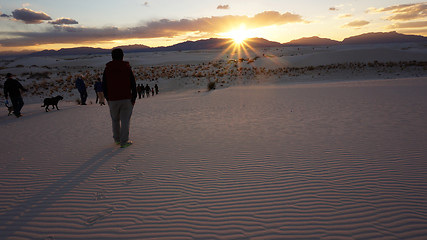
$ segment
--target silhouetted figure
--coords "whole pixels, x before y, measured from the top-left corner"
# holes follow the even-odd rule
[[[138,94],[140,100],[142,96],[143,98],[144,96],[144,87],[140,84],[139,83],[137,87],[137,90]]]
[[[81,105],[86,105],[87,96],[88,96],[85,83],[84,82],[81,76],[76,79],[76,87],[78,90],[80,94],[81,101]]]
[[[6,78],[7,78],[4,84],[4,94],[7,101],[9,97],[10,96],[13,107],[13,114],[18,118],[22,116],[21,113],[21,109],[23,108],[24,104],[21,94],[21,91],[27,91],[17,80],[12,78],[13,75],[11,73],[7,73]]]
[[[157,84],[155,84],[155,87],[154,85],[156,96],[159,92],[159,89]]]
[[[147,83],[145,88],[147,99],[150,95],[150,88],[148,84]]]
[[[104,71],[103,78],[103,86],[104,94],[108,102],[112,121],[113,137],[115,142],[123,148],[130,146],[133,143],[129,139],[130,120],[132,115],[133,108],[137,97],[137,92],[135,78],[130,65],[129,62],[122,60],[124,55],[122,49],[118,48],[112,50],[112,61],[108,62]]]

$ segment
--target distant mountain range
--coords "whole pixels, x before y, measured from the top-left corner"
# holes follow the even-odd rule
[[[422,36],[414,35],[408,35],[400,34],[396,32],[392,32],[384,33],[380,32],[378,33],[368,33],[356,36],[351,37],[344,39],[342,43],[345,44],[373,44],[392,43],[415,42],[426,42],[427,38]]]
[[[326,46],[339,45],[362,44],[376,44],[393,43],[416,42],[427,42],[427,37],[415,35],[407,35],[394,32],[380,32],[378,33],[368,33],[347,38],[342,41],[338,41],[325,38],[314,37],[302,38],[285,43],[281,43],[267,40],[262,38],[255,38],[247,39],[246,42],[253,48],[264,48],[290,46]],[[188,41],[165,47],[154,47],[154,48],[143,45],[139,45],[117,46],[123,49],[124,52],[145,52],[168,51],[208,50],[211,49],[224,49],[228,47],[232,41],[231,39],[210,38],[196,41]],[[69,48],[57,50],[45,50],[29,54],[28,56],[59,56],[72,55],[95,54],[106,54],[111,52],[111,49],[107,49],[87,47],[80,47],[76,48]]]
[[[323,45],[326,46],[333,45],[337,45],[341,44],[341,42],[334,40],[333,40],[326,38],[322,38],[315,36],[311,37],[302,38],[294,40],[293,40],[287,43],[282,44],[288,46],[319,46]]]
[[[416,42],[427,42],[427,37],[420,36],[416,35],[410,35],[400,34],[394,31],[385,33],[384,32],[372,33],[368,33],[347,38],[340,42],[340,41],[333,40],[326,38],[320,38],[316,36],[307,38],[303,38],[291,41],[282,45],[289,46],[303,46],[336,45],[345,45],[368,44],[384,44],[393,43]]]

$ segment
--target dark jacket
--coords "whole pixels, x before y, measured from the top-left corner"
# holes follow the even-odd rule
[[[28,91],[16,80],[11,78],[9,78],[5,81],[4,86],[4,94],[7,99],[9,95],[11,99],[14,98],[22,98],[20,90],[24,91]]]
[[[84,82],[81,78],[77,78],[76,83],[76,87],[80,93],[85,92],[86,92],[86,86]]]
[[[102,82],[101,81],[97,81],[96,83],[95,81],[94,90],[97,92],[103,92]]]
[[[119,60],[114,60],[107,63],[104,71],[102,84],[105,98],[109,101],[113,101],[130,99],[134,104],[137,96],[136,84],[134,76],[131,67],[128,62]]]

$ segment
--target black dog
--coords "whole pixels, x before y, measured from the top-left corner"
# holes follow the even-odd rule
[[[2,103],[7,107],[8,111],[8,116],[12,115],[13,111],[13,106],[11,105],[9,105],[8,101],[2,102],[4,101],[0,101]]]
[[[56,107],[57,110],[59,110],[58,106],[58,102],[63,99],[63,97],[58,95],[58,96],[52,98],[48,98],[44,99],[44,105],[40,107],[45,107],[46,112],[50,111],[49,110],[48,108],[51,104],[52,105],[52,109],[54,109]]]
[[[10,116],[12,114],[13,110],[13,106],[9,106],[6,104],[5,104],[8,110],[8,116]]]

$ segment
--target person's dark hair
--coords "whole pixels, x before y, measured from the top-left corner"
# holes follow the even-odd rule
[[[112,59],[115,60],[123,60],[123,56],[124,56],[123,50],[119,48],[116,48],[112,50]]]

